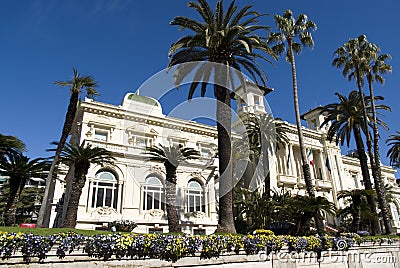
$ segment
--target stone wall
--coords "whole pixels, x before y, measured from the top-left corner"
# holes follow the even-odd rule
[[[199,268],[203,267],[208,268],[237,268],[241,267],[250,268],[292,268],[299,267],[316,268],[318,267],[325,268],[393,268],[400,267],[399,263],[400,259],[400,242],[390,245],[375,245],[370,243],[355,247],[347,251],[323,251],[319,262],[316,253],[311,252],[295,253],[288,253],[286,250],[267,256],[263,253],[248,256],[243,254],[233,255],[224,255],[217,259],[200,259],[200,257],[188,257],[181,259],[174,263],[155,259],[132,260],[128,259],[117,260],[113,259],[104,261],[89,257],[85,254],[81,253],[76,253],[68,255],[63,259],[59,260],[54,251],[49,252],[49,256],[45,259],[43,263],[37,263],[34,258],[30,264],[25,264],[21,256],[16,255],[7,260],[0,260],[0,268],[7,267],[19,267],[40,268],[55,267],[59,268],[92,267],[141,267],[145,268],[160,267],[194,267]]]

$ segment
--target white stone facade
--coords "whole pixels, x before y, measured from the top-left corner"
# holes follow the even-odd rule
[[[217,214],[218,184],[215,180],[218,173],[218,162],[214,157],[216,152],[217,134],[215,127],[170,117],[163,115],[160,103],[154,99],[129,92],[125,97],[123,103],[119,106],[88,100],[81,103],[78,113],[77,125],[71,140],[75,143],[88,143],[111,150],[117,160],[114,166],[91,166],[88,175],[88,179],[81,195],[76,228],[93,229],[114,220],[127,219],[137,222],[139,226],[134,231],[145,233],[157,231],[167,232],[168,228],[163,202],[159,202],[165,197],[163,192],[165,175],[163,164],[148,161],[145,152],[145,147],[160,144],[164,145],[177,143],[200,150],[201,158],[181,164],[178,168],[177,181],[177,199],[180,218],[184,232],[210,234],[215,230],[218,221]],[[303,115],[309,127],[304,129],[305,146],[312,149],[314,164],[311,168],[314,183],[318,194],[326,197],[338,207],[340,206],[336,197],[338,191],[357,188],[362,188],[360,167],[357,159],[342,155],[339,147],[326,140],[326,127],[320,130],[319,126],[323,119],[318,108]],[[284,188],[296,193],[305,194],[305,185],[301,175],[300,154],[295,125],[284,122],[288,130],[289,144],[277,152],[270,166],[271,178],[271,188]],[[384,166],[382,172],[385,182],[393,186],[397,204],[391,205],[395,227],[400,228],[398,210],[400,199],[400,192],[395,180],[395,169]],[[248,93],[245,98],[252,98],[253,102],[247,100],[245,105],[238,103],[238,112],[265,112],[263,97]],[[58,181],[53,203],[54,207],[64,192],[64,183]],[[51,223],[55,221],[56,215],[53,209]],[[60,174],[61,181],[70,175]]]

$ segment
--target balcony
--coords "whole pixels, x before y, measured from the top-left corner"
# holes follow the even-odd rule
[[[328,190],[332,189],[332,185],[330,181],[322,180],[316,180],[316,187],[317,191],[319,189],[328,189]]]
[[[278,184],[289,185],[296,185],[297,183],[297,177],[292,175],[283,174],[279,174],[278,177]]]
[[[86,143],[91,144],[94,146],[106,149],[112,152],[125,153],[129,152],[128,151],[128,146],[112,143],[95,140],[86,140],[85,144]]]

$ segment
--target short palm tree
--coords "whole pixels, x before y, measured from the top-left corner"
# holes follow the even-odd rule
[[[397,168],[400,168],[400,132],[396,132],[396,134],[390,135],[389,140],[388,138],[386,142],[390,147],[387,153],[387,157],[389,157],[391,165]]]
[[[58,143],[49,173],[47,177],[45,191],[38,217],[38,226],[49,226],[51,203],[54,193],[55,182],[52,178],[55,170],[58,159],[70,133],[73,125],[79,101],[79,97],[83,90],[86,90],[86,96],[92,98],[97,95],[99,95],[96,89],[97,83],[92,76],[81,76],[75,68],[73,68],[73,73],[74,75],[72,79],[68,81],[57,81],[53,83],[63,87],[69,87],[70,91],[70,98],[60,139]]]
[[[11,150],[20,151],[20,152],[25,151],[26,148],[24,143],[19,139],[17,137],[6,135],[0,134],[0,157],[2,156]]]
[[[192,148],[182,147],[178,145],[166,146],[160,144],[157,146],[147,147],[146,152],[149,156],[149,160],[163,163],[165,167],[166,173],[166,205],[168,224],[169,228],[169,232],[181,232],[181,227],[179,223],[179,218],[177,209],[176,204],[176,194],[177,174],[176,174],[178,166],[183,162],[190,159],[195,159],[199,157],[199,152]]]
[[[68,228],[74,228],[76,224],[79,201],[83,188],[86,182],[86,178],[90,165],[94,164],[103,165],[113,165],[115,158],[113,157],[111,152],[103,148],[97,147],[92,147],[91,144],[84,144],[76,146],[66,143],[64,147],[62,148],[58,162],[60,162],[70,167],[74,167],[74,171],[72,181],[72,187],[71,196],[69,197],[66,215],[63,223],[63,227]],[[56,145],[58,143],[52,143]]]
[[[274,16],[278,32],[274,33],[272,32],[267,36],[268,43],[272,43],[276,44],[272,48],[275,53],[279,55],[283,54],[287,49],[286,59],[291,65],[292,73],[293,95],[296,120],[302,164],[302,169],[308,195],[310,196],[315,196],[315,191],[313,183],[311,179],[311,174],[309,164],[306,156],[306,152],[301,125],[299,104],[298,95],[298,87],[294,51],[298,54],[301,52],[303,47],[307,47],[314,48],[314,42],[311,33],[311,31],[315,30],[317,26],[313,21],[309,20],[306,14],[301,14],[295,19],[291,10],[286,10],[282,16],[278,15]]]
[[[369,206],[363,210],[363,199],[370,195],[374,195],[374,190],[355,189],[353,190],[343,190],[338,193],[338,199],[349,199],[349,205],[344,208],[339,210],[339,215],[343,217],[350,215],[352,219],[351,227],[351,231],[355,233],[361,229],[360,227],[362,214],[367,217],[367,213],[370,217],[376,217],[376,213],[371,213],[371,209]]]
[[[14,151],[9,151],[4,158],[0,158],[0,175],[8,178],[9,188],[10,188],[9,193],[8,199],[5,210],[5,226],[13,226],[16,222],[15,214],[16,215],[17,204],[20,198],[21,191],[23,190],[28,179],[33,178],[44,178],[48,171],[48,163],[41,158],[37,158],[32,160],[24,155],[20,152]]]
[[[231,157],[232,153],[231,146],[231,91],[233,91],[233,73],[237,73],[243,86],[244,78],[239,72],[243,69],[255,80],[265,85],[267,77],[256,59],[269,60],[265,57],[269,55],[275,58],[274,54],[257,32],[262,31],[268,31],[268,27],[257,25],[260,14],[249,5],[239,9],[233,0],[224,13],[223,0],[217,0],[215,11],[210,7],[206,0],[200,0],[196,2],[189,2],[189,7],[193,8],[201,17],[201,21],[179,16],[174,18],[170,24],[193,32],[181,38],[172,45],[169,51],[170,62],[169,67],[178,65],[175,78],[175,82],[178,86],[191,72],[195,72],[194,79],[189,90],[188,98],[191,99],[197,87],[201,84],[201,96],[205,95],[207,87],[210,82],[210,77],[214,77],[214,95],[217,101],[216,118],[217,124],[220,180],[219,215],[219,226],[217,231],[235,233],[235,228],[232,214],[233,192],[233,177]],[[231,71],[230,67],[237,71]],[[227,84],[231,84],[231,90]],[[182,64],[190,62],[193,64]],[[205,64],[207,61],[212,64]]]
[[[293,214],[292,215],[293,219],[296,224],[296,226],[293,232],[294,235],[298,235],[302,234],[302,228],[310,226],[311,221],[314,217],[315,220],[321,212],[325,212],[332,215],[335,214],[335,208],[334,204],[324,197],[320,196],[315,197],[311,196],[296,195],[292,197],[289,201],[290,206]]]
[[[350,80],[355,80],[358,88],[359,94],[363,96],[364,77],[372,73],[369,71],[371,62],[376,56],[378,51],[376,47],[369,43],[365,35],[361,35],[356,38],[348,40],[349,42],[338,48],[334,53],[335,57],[332,63],[332,65],[338,68],[343,68],[343,76],[347,77]],[[375,157],[372,147],[372,140],[369,131],[366,135],[366,140],[371,167],[374,180],[374,184],[378,199],[379,207],[381,211],[385,227],[385,232],[388,234],[392,233],[392,228],[390,212],[384,197],[385,193],[384,187],[380,172],[380,164]],[[365,103],[362,97],[363,119],[363,129],[368,129],[368,117]],[[379,156],[379,150],[375,153]],[[375,147],[379,147],[377,143]]]
[[[268,166],[268,160],[275,152],[277,150],[289,142],[289,140],[286,134],[286,127],[281,119],[276,119],[270,114],[260,114],[262,115],[249,114],[245,122],[246,131],[243,135],[243,138],[239,140],[235,143],[235,148],[237,152],[241,154],[246,153],[248,164],[247,166],[250,171],[243,174],[251,177],[246,180],[249,184],[250,179],[255,176],[263,176],[262,179],[265,187],[264,192],[268,197],[270,193],[270,184]],[[245,183],[245,189],[249,185]],[[246,142],[245,146],[241,145]],[[259,172],[256,175],[255,172]],[[258,170],[260,168],[263,170]]]

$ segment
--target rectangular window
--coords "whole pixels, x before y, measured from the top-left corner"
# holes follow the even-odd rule
[[[194,229],[193,232],[194,235],[205,235],[206,233],[205,229]]]
[[[147,138],[137,137],[136,138],[136,144],[134,144],[138,147],[143,148],[147,146],[146,139]]]
[[[104,193],[104,189],[102,188],[98,188],[97,197],[96,207],[102,207],[103,205]]]
[[[195,211],[195,196],[191,195],[188,196],[189,202],[188,201],[189,208],[189,212],[191,212]]]
[[[91,207],[95,207],[97,194],[96,195],[97,188],[93,188],[92,195],[92,200]]]
[[[105,204],[105,206],[111,207],[112,199],[112,189],[106,189]]]
[[[359,188],[357,176],[357,174],[352,174],[352,177],[354,181],[355,187],[355,188]]]
[[[150,228],[149,230],[149,234],[161,234],[163,233],[163,229],[161,228]]]
[[[209,158],[211,155],[211,150],[208,148],[201,148],[200,152],[200,156],[204,158]]]
[[[100,131],[96,130],[95,131],[94,139],[97,140],[105,142],[107,142],[108,137],[108,133],[104,131]]]

